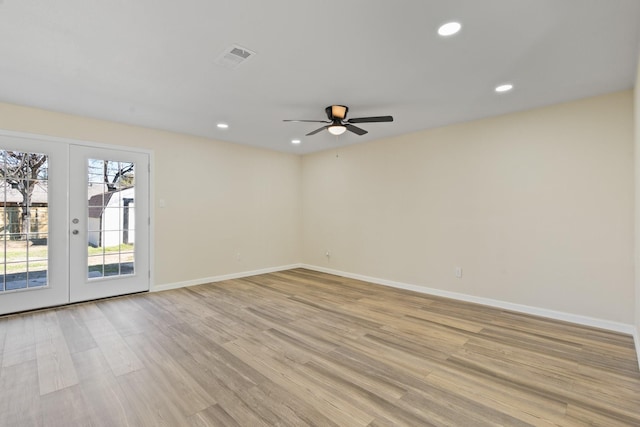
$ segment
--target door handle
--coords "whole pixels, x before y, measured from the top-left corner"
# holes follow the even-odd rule
[[[76,229],[72,231],[72,234],[76,235],[79,234],[79,230]]]

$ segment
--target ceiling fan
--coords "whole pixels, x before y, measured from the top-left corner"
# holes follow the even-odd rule
[[[358,118],[346,119],[348,107],[340,105],[333,105],[325,108],[325,110],[328,120],[282,120],[285,122],[299,122],[322,123],[329,123],[325,126],[323,126],[305,135],[310,136],[320,132],[326,129],[333,135],[340,135],[348,130],[358,135],[363,135],[368,133],[367,131],[352,124],[357,123],[393,122],[393,116],[362,117]]]

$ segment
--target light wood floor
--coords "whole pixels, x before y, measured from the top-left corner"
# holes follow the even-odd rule
[[[299,269],[159,293],[137,295],[0,318],[0,426],[261,426],[288,425],[349,426],[432,425],[477,426],[491,425],[518,426],[640,425],[640,377],[632,337],[369,284]]]

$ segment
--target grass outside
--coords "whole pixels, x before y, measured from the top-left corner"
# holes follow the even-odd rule
[[[134,251],[134,244],[123,244],[114,246],[102,248],[103,247],[88,247],[88,256],[100,255],[104,253],[107,254],[117,253],[132,252]]]
[[[0,240],[0,263],[4,257],[6,269],[4,274],[23,273],[27,271],[27,265],[30,272],[47,270],[48,266],[48,249],[47,245],[34,245],[30,242],[22,241],[6,241],[6,246]],[[104,248],[100,247],[94,248],[88,246],[89,265],[104,264],[110,264],[111,258],[118,262],[118,257],[121,262],[133,260],[134,244],[123,244]],[[27,262],[27,243],[29,244],[28,249],[28,256],[29,262]],[[99,257],[104,254],[106,257]]]

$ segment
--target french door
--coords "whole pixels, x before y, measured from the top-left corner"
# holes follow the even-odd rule
[[[70,236],[70,301],[74,302],[144,291],[149,289],[149,183],[149,154],[76,145],[70,145],[70,152],[69,219]]]
[[[97,147],[35,137],[0,133],[0,314],[15,312],[148,290],[150,284],[149,153]]]

